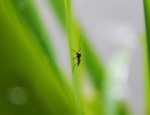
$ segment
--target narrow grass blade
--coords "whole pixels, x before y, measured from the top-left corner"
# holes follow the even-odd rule
[[[149,105],[150,107],[150,72],[149,74],[150,70],[150,1],[148,0],[143,0],[144,5],[145,19],[146,29],[147,37],[144,38],[146,38],[145,41],[144,47],[145,51],[144,49],[145,56],[144,54],[145,58],[144,57],[145,64],[145,94],[146,98],[145,99],[145,114],[148,115],[150,114]]]
[[[70,0],[65,0],[66,12],[66,22],[67,26],[65,27],[67,27],[67,31],[69,44],[70,51],[71,65],[73,68],[72,67],[73,71],[72,69],[72,75],[73,87],[75,95],[75,100],[78,111],[78,114],[81,115],[82,115],[82,112],[80,102],[79,94],[78,87],[79,89],[78,85],[78,81],[76,71],[76,62],[73,60],[72,62],[72,58],[75,57],[74,53],[76,52],[71,51],[74,49],[74,45],[73,41],[75,40],[73,40],[72,31],[73,33],[72,28],[72,13],[71,4]]]
[[[0,113],[3,115],[43,115],[41,114],[48,115],[76,115],[76,111],[74,102],[68,97],[64,91],[64,89],[57,78],[57,75],[54,70],[52,63],[47,64],[47,60],[45,57],[45,53],[37,41],[35,36],[30,30],[23,20],[20,19],[10,1],[2,0],[0,2],[0,39],[0,94],[1,92],[0,99],[0,105],[1,109]],[[19,88],[19,93],[18,91]]]
[[[45,58],[47,58],[49,64],[50,61],[53,66],[54,70],[57,75],[56,77],[60,80],[60,82],[65,89],[68,94],[68,95],[72,96],[72,92],[70,95],[71,90],[67,80],[64,78],[66,78],[64,74],[61,70],[59,66],[58,68],[58,64],[57,62],[55,53],[53,47],[50,34],[50,32],[48,36],[48,33],[43,22],[42,21],[41,17],[38,11],[35,1],[16,0],[10,1],[14,7],[16,12],[24,22],[29,28],[32,33],[37,37],[35,38],[41,46],[45,54]]]

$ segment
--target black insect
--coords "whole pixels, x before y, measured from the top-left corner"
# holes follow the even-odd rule
[[[77,59],[77,63],[75,65],[74,63],[72,74],[74,70],[74,68],[77,64],[77,68],[80,64],[81,60],[81,52],[80,54],[81,49],[80,45],[81,37],[80,35],[79,48],[80,48],[78,52],[77,53],[74,49],[70,49],[76,53],[76,57],[71,59]]]

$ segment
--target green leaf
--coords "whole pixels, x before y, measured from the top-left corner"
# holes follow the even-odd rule
[[[72,77],[73,83],[73,87],[75,95],[75,99],[76,105],[78,112],[79,115],[82,115],[83,114],[82,111],[80,103],[79,90],[78,91],[79,86],[78,85],[78,81],[76,71],[76,64],[74,60],[72,61],[72,58],[76,57],[74,55],[75,52],[73,52],[74,50],[73,36],[71,35],[73,34],[72,27],[72,12],[70,0],[65,0],[66,12],[66,21],[67,27],[66,25],[67,29],[68,39],[69,43],[70,53],[71,62],[72,62],[71,65],[73,67],[72,70],[72,75],[73,73]]]
[[[66,93],[68,93],[68,96],[69,94],[71,99],[72,97],[72,95],[70,87],[67,80],[64,78],[66,78],[64,74],[58,66],[58,65],[54,51],[51,39],[50,32],[49,35],[43,22],[42,21],[40,14],[38,12],[37,8],[35,4],[35,1],[18,0],[14,0],[12,1],[11,1],[15,11],[19,17],[29,28],[36,37],[33,39],[36,39],[39,44],[40,44],[42,48],[44,53],[45,53],[45,58],[46,56],[49,64],[49,61],[52,65],[54,69],[54,72],[58,75],[56,76],[60,81],[60,82],[65,89]]]
[[[76,115],[75,105],[72,99],[64,92],[65,88],[61,85],[53,66],[52,62],[47,63],[48,61],[47,57],[45,57],[45,53],[42,48],[38,41],[36,40],[36,36],[19,16],[10,1],[1,0],[0,3],[0,43],[0,94],[1,92],[0,99],[0,105],[1,109],[0,113],[3,115]]]
[[[143,0],[144,4],[145,19],[146,27],[147,37],[145,37],[144,52],[144,58],[145,70],[144,68],[145,72],[145,97],[146,95],[145,100],[146,107],[145,105],[146,108],[144,109],[146,110],[145,113],[147,115],[149,115],[150,113],[149,107],[150,105],[150,72],[149,74],[150,70],[150,31],[149,33],[150,29],[150,1],[148,0]]]

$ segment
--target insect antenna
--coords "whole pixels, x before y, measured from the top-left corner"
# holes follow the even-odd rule
[[[79,51],[78,52],[82,51],[81,50],[81,33],[80,35],[79,46]]]
[[[77,52],[73,49],[69,49],[75,52],[76,54]]]

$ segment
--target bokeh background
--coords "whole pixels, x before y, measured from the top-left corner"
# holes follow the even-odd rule
[[[18,0],[10,1],[2,0],[0,3],[0,31],[0,88],[0,99],[2,111],[0,111],[0,114],[5,115],[38,115],[84,115],[112,115],[149,115],[149,71],[145,72],[148,68],[148,58],[145,57],[150,53],[146,49],[149,44],[145,39],[145,24],[143,2],[142,0],[71,0],[73,1],[67,0],[62,1],[56,0]],[[81,63],[79,67],[75,67],[75,71],[73,73],[72,71],[75,61],[70,61],[74,54],[75,53],[69,50],[73,48],[77,52],[80,48],[81,44]]]
[[[73,10],[78,20],[84,29],[97,53],[102,59],[105,64],[108,68],[108,71],[111,71],[111,75],[115,75],[121,79],[113,78],[114,82],[112,84],[113,90],[110,95],[119,100],[125,100],[128,104],[132,111],[134,115],[142,115],[144,111],[144,84],[143,77],[144,79],[143,66],[143,61],[142,36],[145,31],[144,15],[143,6],[143,0],[73,0],[72,2]],[[71,70],[69,61],[69,55],[67,45],[67,41],[61,38],[65,36],[63,30],[59,25],[56,18],[54,18],[54,14],[47,4],[45,0],[37,0],[37,4],[42,15],[45,23],[48,29],[51,33],[53,37],[54,42],[54,46],[56,50],[59,63],[65,70],[68,74],[70,82],[71,84]],[[86,84],[87,90],[89,90],[88,84]]]

